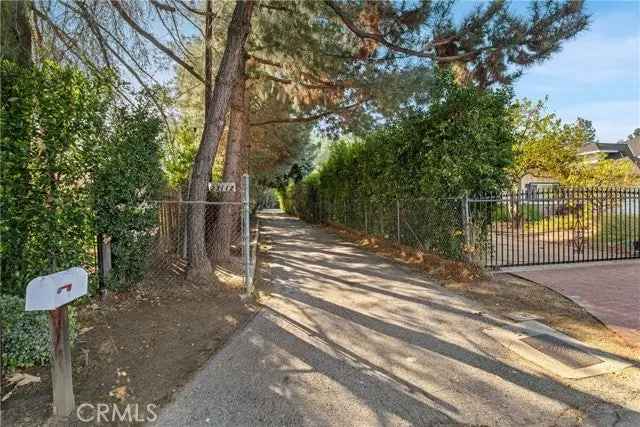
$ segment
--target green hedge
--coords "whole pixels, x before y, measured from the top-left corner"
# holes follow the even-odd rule
[[[111,237],[112,247],[112,271],[107,285],[114,288],[124,288],[141,279],[144,273],[153,241],[152,233],[157,225],[158,219],[158,206],[148,200],[157,200],[164,181],[161,165],[161,157],[160,144],[161,122],[159,118],[149,113],[141,106],[132,109],[118,108],[112,114],[112,124],[109,130],[109,143],[100,147],[100,155],[102,159],[98,165],[93,185],[91,189],[95,203],[95,213],[96,233],[102,233]]]
[[[335,210],[349,212],[361,209],[360,205],[395,206],[395,200],[438,200],[438,203],[423,203],[414,209],[421,209],[424,220],[414,225],[422,227],[427,240],[438,243],[441,252],[459,257],[462,252],[460,204],[456,200],[464,195],[500,191],[508,186],[505,170],[511,164],[514,133],[508,110],[511,99],[510,91],[503,90],[481,90],[473,86],[459,86],[448,73],[438,76],[430,95],[431,102],[423,108],[417,108],[385,127],[358,138],[342,139],[331,146],[328,159],[318,170],[299,183],[280,190],[282,209],[309,221],[324,221],[333,209],[333,221],[339,222],[353,215],[335,215]],[[443,225],[434,228],[436,218]]]
[[[23,297],[26,285],[34,277],[75,266],[82,266],[89,271],[95,270],[96,234],[103,233],[113,237],[114,284],[128,284],[140,277],[144,267],[142,259],[148,253],[149,233],[156,224],[155,210],[144,201],[155,198],[163,182],[159,151],[160,119],[145,104],[144,98],[139,99],[136,107],[120,107],[112,89],[117,83],[110,74],[89,78],[76,68],[48,62],[27,69],[5,60],[0,63],[0,78],[2,85],[0,118],[2,154],[0,177],[0,269],[2,275],[2,292]]]
[[[2,170],[0,174],[0,234],[0,251],[2,279],[2,292],[22,296],[27,283],[36,276],[78,265],[93,266],[95,257],[92,253],[95,240],[93,223],[94,209],[91,195],[84,184],[91,181],[91,171],[95,170],[96,150],[103,141],[103,129],[112,95],[108,81],[87,79],[79,70],[46,61],[41,67],[23,68],[7,61],[0,63],[0,78],[2,82],[2,97],[0,117],[2,153]]]
[[[290,209],[302,212],[315,212],[311,205],[319,198],[393,200],[397,197],[430,197],[434,198],[459,197],[467,193],[498,192],[508,185],[505,169],[511,164],[514,133],[508,110],[511,94],[504,90],[481,90],[473,86],[460,86],[453,81],[450,74],[442,74],[437,80],[431,94],[432,102],[424,109],[413,111],[400,120],[360,138],[344,139],[333,144],[327,161],[295,188],[280,193],[288,199],[284,202],[296,204]]]
[[[50,336],[47,312],[24,312],[25,300],[16,296],[0,294],[0,326],[2,330],[1,342],[2,354],[2,370],[12,370],[18,368],[46,365],[49,361],[50,347]],[[69,310],[70,328],[70,338],[73,343],[77,334],[75,310],[71,306]]]

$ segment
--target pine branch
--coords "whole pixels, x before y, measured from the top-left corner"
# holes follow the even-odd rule
[[[206,16],[210,13],[214,18],[215,16],[216,15],[211,12],[209,12],[197,9],[190,6],[183,1],[181,0],[176,0],[179,4],[190,12],[201,16]]]
[[[160,9],[168,12],[173,13],[177,11],[175,7],[162,3],[156,0],[150,0],[150,2],[156,9]]]
[[[293,79],[277,77],[267,73],[261,72],[248,78],[252,80],[264,79],[276,82],[285,85],[290,85],[295,84],[308,89],[317,90],[322,90],[353,87],[353,82],[335,82],[318,80],[318,83],[311,83],[293,80]]]
[[[340,113],[356,108],[366,102],[366,100],[362,100],[350,105],[334,110],[325,111],[320,113],[315,114],[306,116],[290,117],[278,119],[274,119],[257,122],[250,123],[250,126],[261,126],[274,124],[287,123],[301,123],[315,121],[325,117]]]
[[[263,58],[262,58],[252,54],[248,54],[249,58],[254,60],[258,63],[266,65],[268,65],[276,67],[281,67],[284,65],[281,63],[276,62]]]
[[[111,0],[112,7],[114,8],[133,30],[149,41],[160,50],[181,66],[187,71],[200,81],[204,82],[204,78],[190,65],[183,60],[170,49],[163,44],[155,37],[150,33],[143,29],[123,8],[118,0]]]
[[[391,50],[413,56],[432,59],[440,63],[448,63],[470,59],[477,56],[483,49],[478,49],[468,52],[455,55],[445,56],[438,56],[434,50],[435,47],[446,45],[453,42],[457,36],[451,36],[444,39],[440,39],[436,41],[432,41],[426,44],[426,50],[420,51],[403,47],[389,41],[380,34],[367,32],[359,28],[333,0],[325,0],[325,4],[332,9],[350,31],[361,39],[371,39]]]
[[[259,8],[272,10],[285,12],[290,13],[296,13],[296,11],[292,9],[289,9],[283,6],[277,6],[270,3],[259,3]]]
[[[174,27],[176,31],[175,33],[166,23],[162,15],[161,11],[166,11],[165,7],[158,7],[157,2],[151,2],[155,9],[158,17],[163,27],[167,32],[175,44],[189,60],[193,60],[191,53],[187,47],[185,47],[174,19],[174,13],[170,13]],[[176,11],[176,9],[174,8],[171,10]]]
[[[78,15],[87,23],[95,38],[104,46],[109,46],[109,40],[103,36],[105,35],[111,38],[117,45],[127,56],[131,61],[139,70],[144,75],[155,84],[159,85],[158,81],[146,71],[144,67],[139,63],[136,58],[117,36],[115,35],[107,28],[99,22],[94,15],[90,13],[85,3],[79,0],[74,0],[74,2],[79,9],[75,8],[69,4],[61,2],[64,6]],[[119,62],[124,62],[120,58]]]
[[[196,28],[202,37],[204,37],[204,34],[199,24],[196,24],[187,14],[182,11],[182,9],[178,7],[177,10],[178,14],[181,16],[195,28]],[[179,4],[184,6],[182,2],[178,0],[176,4]],[[188,5],[186,10],[191,11],[188,7]],[[191,12],[194,13],[196,12]]]
[[[84,4],[78,1],[76,2],[80,8],[80,13],[83,18],[89,25],[89,27],[102,46],[110,52],[129,72],[138,82],[145,91],[147,95],[155,105],[163,120],[166,126],[167,131],[170,137],[170,128],[168,120],[163,107],[144,80],[138,74],[133,68],[116,50],[112,48],[106,40],[103,40],[98,31],[98,22],[89,12]],[[144,72],[143,68],[133,59],[134,64]],[[128,53],[126,49],[123,50]],[[130,55],[132,59],[134,57]],[[152,78],[154,82],[156,81]]]
[[[100,71],[92,61],[88,59],[83,51],[73,39],[70,35],[67,34],[64,30],[54,23],[52,19],[45,13],[36,8],[32,3],[31,5],[31,9],[36,17],[47,23],[56,36],[65,46],[69,52],[77,58],[96,76],[100,76]],[[136,104],[131,100],[127,94],[122,91],[119,87],[115,87],[116,90],[131,106]]]

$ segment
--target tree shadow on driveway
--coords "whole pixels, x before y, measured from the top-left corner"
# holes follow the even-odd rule
[[[599,425],[608,425],[610,420],[624,420],[640,424],[640,413],[599,396],[594,390],[582,391],[561,382],[553,377],[535,374],[524,369],[495,359],[485,352],[473,350],[450,338],[465,333],[454,327],[449,330],[427,331],[412,324],[410,329],[401,323],[397,314],[387,307],[395,300],[429,309],[430,314],[437,314],[472,327],[476,332],[487,326],[504,326],[504,322],[485,316],[479,316],[471,309],[464,309],[455,304],[455,297],[449,296],[438,301],[442,292],[424,280],[407,278],[405,269],[380,268],[377,257],[370,257],[371,268],[356,267],[336,259],[359,249],[323,235],[321,230],[312,229],[291,218],[275,220],[272,229],[273,249],[269,255],[271,264],[269,275],[278,304],[265,303],[273,315],[320,340],[341,355],[379,374],[397,387],[420,394],[432,402],[443,411],[464,416],[467,411],[440,396],[432,390],[428,391],[396,373],[389,367],[362,357],[358,348],[336,342],[325,330],[339,328],[331,332],[334,337],[342,330],[358,339],[368,340],[367,345],[375,346],[374,336],[366,337],[366,331],[371,331],[373,335],[391,337],[394,342],[404,342],[407,348],[417,347],[433,356],[431,362],[446,359],[444,366],[465,366],[460,372],[472,373],[456,391],[470,399],[475,399],[486,405],[493,405],[498,412],[506,396],[500,395],[502,387],[527,391],[521,396],[514,397],[522,407],[522,413],[543,413],[546,408],[534,408],[536,403],[522,398],[536,396],[546,402],[553,401],[568,409],[584,411],[583,418]],[[280,308],[285,304],[292,304],[299,313],[315,326],[309,327]],[[369,311],[351,303],[361,298],[376,299],[376,294],[382,300]],[[387,361],[393,364],[395,348],[379,347],[379,356],[388,355]],[[358,389],[359,385],[342,377],[333,378],[351,389]],[[287,351],[302,358],[297,342],[287,344]],[[357,253],[357,262],[367,265],[367,257]],[[337,295],[324,295],[328,288],[336,289]],[[417,287],[428,293],[428,298],[419,296]],[[389,309],[389,320],[379,314]],[[453,374],[450,372],[437,372],[443,378]],[[368,276],[374,284],[363,284]],[[602,380],[599,385],[606,388],[607,380]],[[489,395],[472,395],[481,391]],[[443,380],[439,383],[445,388],[447,383]],[[388,288],[381,283],[390,282]],[[423,422],[418,418],[409,421]],[[331,269],[331,274],[322,269]]]

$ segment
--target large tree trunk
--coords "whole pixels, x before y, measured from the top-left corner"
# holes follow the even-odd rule
[[[21,65],[28,67],[32,65],[32,37],[31,26],[29,20],[29,3],[26,1],[2,1],[0,4],[0,48],[1,58],[11,60]]]
[[[250,30],[250,23],[253,6],[253,1],[240,1],[236,2],[234,12],[228,29],[226,46],[216,78],[208,110],[205,119],[205,128],[203,132],[203,137],[194,162],[188,197],[190,202],[200,202],[206,200],[209,179],[215,155],[224,126],[224,121],[233,85],[243,53],[243,49]],[[187,222],[188,252],[189,276],[208,279],[212,271],[212,265],[208,258],[205,243],[205,205],[198,203],[191,203]]]
[[[225,156],[223,176],[223,182],[234,182],[236,186],[236,192],[223,192],[222,201],[227,202],[241,202],[242,179],[244,159],[243,149],[249,138],[249,118],[245,92],[246,85],[245,66],[245,60],[243,56],[236,81],[234,85],[230,102],[230,118]],[[223,205],[218,220],[218,231],[220,238],[217,247],[217,255],[219,259],[228,259],[231,255],[230,249],[233,239],[239,231],[240,211],[240,205]]]

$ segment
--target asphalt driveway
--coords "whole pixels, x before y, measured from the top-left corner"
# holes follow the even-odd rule
[[[640,373],[638,367],[627,368],[623,374],[612,374],[576,381],[561,381],[512,353],[481,331],[488,327],[503,324],[504,320],[483,314],[475,304],[445,290],[429,277],[358,248],[323,230],[283,215],[269,214],[263,218],[262,236],[270,247],[260,269],[271,293],[263,299],[264,308],[243,331],[234,337],[177,395],[174,401],[161,411],[158,425],[225,426],[283,425],[302,426],[499,425],[571,425],[640,425]]]

